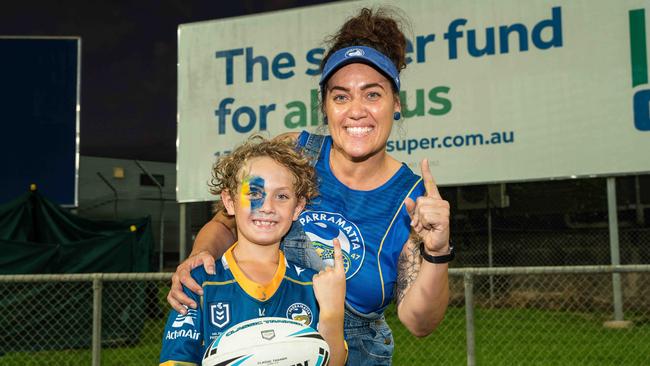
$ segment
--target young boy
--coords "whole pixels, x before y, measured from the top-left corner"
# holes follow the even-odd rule
[[[294,150],[294,143],[267,139],[257,136],[250,139],[227,156],[219,160],[214,166],[211,193],[221,196],[224,211],[236,218],[238,241],[217,261],[215,274],[207,274],[202,265],[192,271],[192,276],[204,289],[201,297],[185,289],[186,294],[199,304],[196,310],[190,309],[185,316],[171,310],[165,329],[160,360],[161,365],[200,365],[203,352],[210,342],[233,325],[252,318],[274,316],[297,320],[319,331],[330,347],[330,365],[344,365],[346,356],[343,335],[345,280],[340,244],[335,245],[335,266],[318,273],[286,261],[279,247],[281,239],[289,230],[292,222],[296,220],[307,202],[316,192],[315,172],[307,160]]]

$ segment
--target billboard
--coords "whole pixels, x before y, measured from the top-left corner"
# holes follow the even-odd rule
[[[393,2],[410,20],[413,33],[409,33],[408,66],[402,73],[402,122],[397,123],[387,144],[388,152],[418,172],[417,163],[426,156],[438,183],[445,185],[471,184],[632,173],[650,171],[650,89],[647,63],[650,22],[644,18],[650,6],[643,0],[607,2],[489,0],[474,1],[413,0]],[[322,121],[318,106],[318,65],[324,54],[323,41],[362,6],[378,4],[364,1],[338,3],[243,17],[180,25],[179,30],[178,88],[177,199],[181,202],[211,200],[206,186],[214,160],[253,133],[273,135],[289,131],[316,130]]]
[[[0,146],[0,164],[3,170],[0,194],[0,203],[14,199],[28,191],[31,184],[36,184],[39,191],[56,203],[67,206],[77,206],[78,159],[80,66],[81,39],[77,37],[0,37],[0,105],[2,112],[0,119],[2,142]]]

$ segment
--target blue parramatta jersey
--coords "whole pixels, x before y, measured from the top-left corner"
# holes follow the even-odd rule
[[[237,265],[232,254],[233,245],[216,264],[216,275],[208,275],[202,265],[192,271],[192,277],[203,287],[204,295],[201,297],[184,288],[185,293],[200,305],[196,310],[190,309],[185,317],[175,311],[171,311],[163,333],[163,343],[160,358],[161,365],[200,365],[203,353],[210,342],[232,326],[243,321],[260,317],[284,317],[298,321],[317,330],[319,311],[311,282],[315,271],[303,268],[287,261],[281,251],[278,269],[269,285],[259,285],[248,279]]]
[[[401,251],[409,236],[410,230],[410,218],[403,204],[404,199],[408,196],[414,200],[425,193],[424,186],[420,177],[416,175],[404,164],[392,178],[380,187],[369,191],[359,191],[348,188],[337,179],[330,170],[329,159],[332,141],[331,137],[327,135],[316,164],[316,168],[319,179],[319,194],[299,217],[299,221],[318,253],[325,262],[332,262],[333,254],[333,239],[338,238],[342,246],[347,279],[346,302],[361,313],[380,312],[388,305],[393,298],[397,275],[397,264]],[[304,146],[308,133],[304,132],[298,138],[298,146]]]

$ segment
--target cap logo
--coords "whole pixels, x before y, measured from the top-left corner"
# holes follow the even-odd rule
[[[357,57],[362,56],[364,55],[364,51],[362,49],[356,48],[354,49],[349,50],[345,53],[345,57]]]
[[[319,85],[323,88],[329,77],[340,68],[359,59],[359,62],[363,62],[375,68],[384,74],[393,84],[396,90],[400,90],[399,72],[391,59],[385,55],[373,48],[365,46],[356,45],[340,49],[331,54],[324,66],[320,77]]]

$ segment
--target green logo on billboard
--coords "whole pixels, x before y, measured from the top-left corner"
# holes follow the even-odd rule
[[[632,75],[632,88],[641,85],[648,84],[648,66],[647,47],[645,25],[645,9],[629,10],[630,44],[631,65]],[[641,131],[650,131],[650,89],[636,91],[633,97],[634,127]]]

